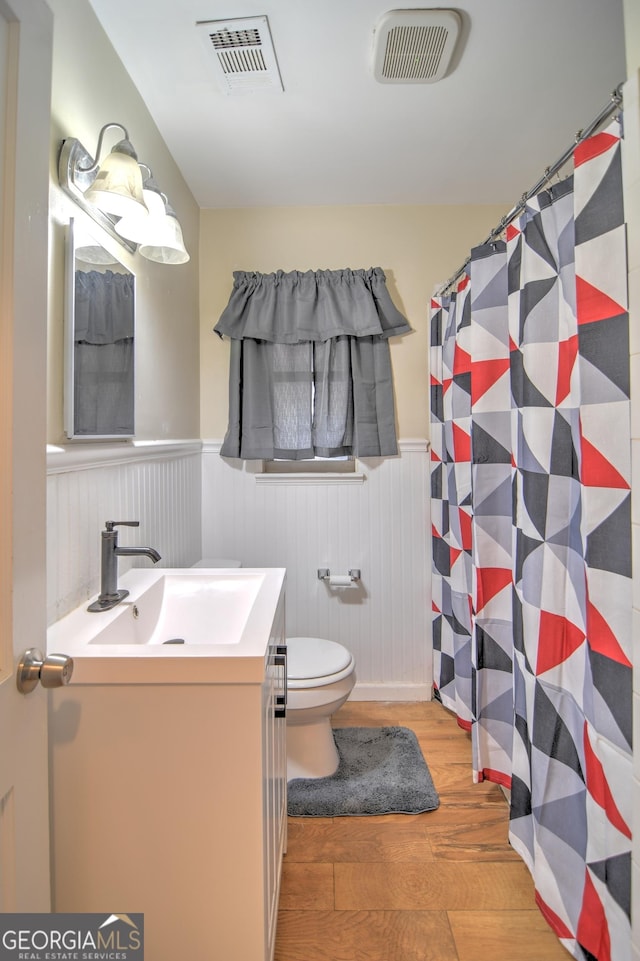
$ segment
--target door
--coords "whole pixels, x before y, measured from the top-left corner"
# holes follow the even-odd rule
[[[0,912],[50,910],[47,742],[47,692],[39,686],[27,696],[17,693],[16,668],[20,654],[28,647],[46,648],[45,493],[46,392],[48,191],[49,187],[52,14],[44,0],[0,0]]]

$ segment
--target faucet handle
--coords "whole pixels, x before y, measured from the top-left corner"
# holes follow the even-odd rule
[[[106,521],[105,524],[106,531],[112,532],[116,526],[124,526],[139,527],[140,521]]]

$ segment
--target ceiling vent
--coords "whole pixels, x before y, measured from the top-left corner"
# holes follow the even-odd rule
[[[261,16],[252,18],[197,22],[196,26],[207,46],[221,89],[228,94],[244,94],[262,91],[282,91],[283,87],[272,41],[267,16]]]
[[[382,17],[376,28],[374,38],[374,76],[381,83],[433,83],[444,77],[450,64],[461,26],[460,15],[453,10],[441,9],[392,10]]]

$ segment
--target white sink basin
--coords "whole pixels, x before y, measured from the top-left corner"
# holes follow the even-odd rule
[[[225,574],[218,572],[202,575],[198,573],[163,573],[133,600],[129,597],[120,603],[118,616],[91,638],[89,644],[177,644],[236,645],[240,643],[245,624],[264,578],[262,573]]]
[[[264,662],[275,612],[283,594],[284,569],[140,569],[129,571],[120,577],[118,587],[129,589],[129,596],[108,612],[88,612],[86,603],[52,625],[47,632],[47,651],[68,654],[74,659],[73,683],[226,683],[264,676]]]

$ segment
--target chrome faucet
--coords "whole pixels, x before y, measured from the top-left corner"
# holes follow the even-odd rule
[[[91,612],[99,612],[109,610],[118,604],[129,594],[129,590],[117,589],[117,556],[148,556],[155,564],[162,558],[155,549],[148,547],[118,547],[118,533],[114,527],[121,526],[139,527],[139,521],[117,522],[108,520],[105,524],[105,530],[101,532],[101,591],[97,600],[88,606],[87,610]]]

